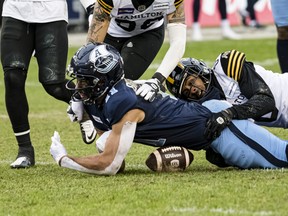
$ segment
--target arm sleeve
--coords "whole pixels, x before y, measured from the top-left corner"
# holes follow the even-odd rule
[[[251,118],[255,119],[259,118],[263,115],[272,111],[275,109],[275,101],[272,93],[269,87],[256,71],[254,67],[252,62],[244,61],[240,78],[238,82],[240,87],[241,92],[245,95],[248,100],[247,102],[240,105],[235,105],[231,108],[228,108],[233,112],[234,118],[239,119],[244,119]]]

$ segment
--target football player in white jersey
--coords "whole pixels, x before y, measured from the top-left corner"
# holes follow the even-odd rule
[[[162,84],[184,54],[186,42],[186,30],[184,8],[184,0],[120,0],[122,1],[111,0],[80,0],[82,4],[90,15],[93,11],[93,18],[90,18],[90,25],[88,33],[87,42],[104,42],[114,46],[120,53],[125,63],[124,65],[125,77],[129,79],[135,80],[141,77],[141,76],[149,66],[157,54],[163,44],[165,31],[165,18],[167,22],[167,31],[169,36],[170,46],[160,65],[151,79],[142,82],[143,84],[137,93],[146,99],[157,93]]]
[[[182,59],[167,79],[166,83],[169,90],[174,96],[187,100],[201,100],[201,102],[215,96],[212,92],[219,90],[220,98],[226,100],[234,106],[226,110],[219,113],[215,113],[207,123],[211,130],[209,136],[215,134],[219,134],[224,125],[227,125],[233,119],[254,119],[255,123],[263,126],[274,127],[288,128],[288,95],[286,91],[283,91],[288,82],[288,74],[280,74],[269,71],[260,66],[246,60],[245,54],[236,50],[232,50],[221,53],[217,58],[212,69],[208,67],[205,63],[192,58]],[[219,121],[219,117],[223,119]]]
[[[55,98],[69,103],[72,93],[65,88],[66,81],[65,74],[68,46],[68,40],[67,29],[68,17],[67,2],[64,0],[27,0],[23,1],[15,0],[5,0],[3,5],[1,39],[1,61],[4,73],[5,93],[6,107],[19,148],[18,154],[15,161],[11,164],[11,168],[27,168],[35,164],[34,148],[30,138],[30,129],[28,117],[29,107],[25,91],[25,83],[30,61],[34,51],[38,63],[39,71],[39,80],[48,94]],[[89,124],[91,131],[96,133],[91,121],[80,122],[85,124],[85,129]]]

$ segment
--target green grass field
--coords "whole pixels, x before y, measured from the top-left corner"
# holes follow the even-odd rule
[[[70,122],[66,114],[67,105],[48,96],[38,82],[36,62],[33,58],[28,76],[26,90],[30,106],[30,116],[31,135],[36,154],[36,164],[35,168],[16,170],[10,169],[9,164],[15,159],[17,152],[17,146],[5,108],[4,95],[3,72],[0,73],[0,153],[0,215],[6,216],[71,215],[99,215],[103,216],[134,215],[164,216],[175,215],[198,215],[202,216],[227,215],[279,216],[288,215],[288,191],[287,187],[288,175],[288,169],[270,170],[240,170],[232,168],[220,169],[210,164],[205,160],[204,152],[193,152],[195,159],[191,165],[184,173],[154,173],[145,166],[145,159],[155,148],[134,144],[126,159],[126,168],[125,173],[110,177],[89,175],[58,167],[50,156],[49,149],[51,143],[50,138],[55,130],[59,131],[62,142],[70,155],[88,155],[96,153],[95,144],[87,145],[82,142],[78,124]],[[188,42],[185,55],[203,59],[211,66],[213,62],[220,52],[231,49],[237,49],[247,53],[247,59],[256,62],[274,71],[280,71],[276,54],[276,39],[260,39],[262,40],[223,41]],[[168,46],[166,43],[143,78],[149,78],[156,69]],[[285,129],[268,129],[283,139],[288,139],[288,135]],[[79,47],[70,47],[69,59],[75,51]]]

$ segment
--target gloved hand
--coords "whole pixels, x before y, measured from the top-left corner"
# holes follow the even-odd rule
[[[50,152],[52,156],[58,165],[60,166],[59,161],[60,163],[61,158],[67,155],[67,152],[64,146],[61,144],[59,132],[55,131],[53,136],[51,137],[52,143],[50,147]]]
[[[220,136],[221,133],[223,129],[227,127],[230,123],[232,121],[233,115],[232,111],[231,111],[228,109],[222,111],[217,113],[213,113],[211,117],[208,120],[206,124],[206,128],[204,134],[204,135],[208,140],[215,139]]]
[[[80,122],[83,118],[84,109],[82,101],[78,101],[70,100],[69,105],[67,109],[67,113],[69,118],[70,118],[71,122]]]
[[[142,84],[138,90],[136,91],[136,95],[140,95],[142,97],[146,100],[150,102],[152,102],[155,98],[160,89],[160,82],[157,78],[154,78],[147,80],[143,82],[144,81],[138,80],[140,81],[133,81],[138,84]]]

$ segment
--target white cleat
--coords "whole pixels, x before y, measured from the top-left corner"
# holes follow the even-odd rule
[[[91,120],[88,120],[80,122],[80,128],[82,136],[83,141],[87,144],[89,144],[93,143],[96,138],[97,133],[95,129],[92,121]]]
[[[35,162],[29,158],[25,156],[21,157],[19,157],[12,163],[10,165],[11,168],[28,168],[32,166],[34,166]]]
[[[233,31],[231,28],[224,28],[222,32],[223,38],[235,40],[240,40],[241,38],[241,36]]]
[[[203,39],[203,38],[200,25],[198,24],[200,23],[193,23],[192,38],[193,41],[202,41]]]

